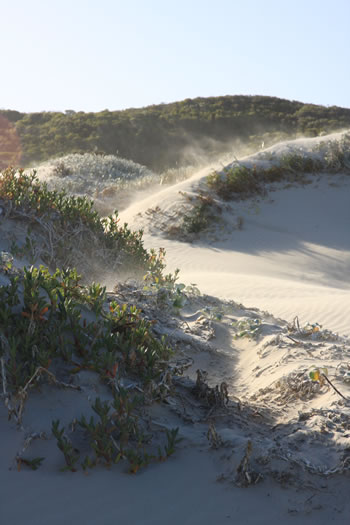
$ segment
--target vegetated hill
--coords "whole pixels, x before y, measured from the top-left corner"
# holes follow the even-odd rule
[[[21,147],[20,140],[16,131],[15,127],[8,119],[12,117],[13,118],[12,112],[8,111],[5,116],[1,115],[0,111],[0,169],[4,168],[10,165],[18,165],[21,160]]]
[[[25,113],[6,110],[0,111],[0,115],[8,120],[8,128],[6,132],[4,126],[0,126],[0,151],[9,150],[7,136],[15,129],[20,140],[22,148],[21,162],[23,166],[69,153],[98,152],[105,154],[116,154],[158,171],[192,162],[195,155],[205,153],[206,157],[228,151],[236,141],[249,144],[253,148],[265,141],[265,146],[282,139],[299,135],[314,136],[350,127],[350,109],[333,106],[328,107],[263,96],[223,96],[216,97],[189,99],[168,104],[153,105],[145,108],[93,113],[76,112],[68,110],[64,113],[55,112]],[[1,162],[12,156],[7,155]]]

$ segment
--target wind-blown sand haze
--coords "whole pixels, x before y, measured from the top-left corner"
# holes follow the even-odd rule
[[[350,177],[344,174],[319,173],[310,175],[304,185],[286,181],[270,184],[266,193],[249,199],[221,202],[221,213],[208,231],[192,236],[181,235],[178,228],[194,197],[206,188],[206,176],[221,164],[201,170],[189,179],[159,191],[123,211],[121,217],[132,229],[144,229],[144,243],[147,248],[165,248],[168,271],[180,268],[179,283],[198,286],[201,295],[184,288],[184,303],[179,311],[167,311],[151,302],[149,292],[134,283],[116,283],[117,279],[108,275],[108,290],[116,285],[123,300],[132,300],[150,318],[155,318],[154,330],[159,335],[165,335],[176,351],[175,357],[189,364],[182,377],[177,377],[164,400],[147,408],[150,422],[162,429],[178,427],[182,440],[173,456],[164,463],[151,465],[134,475],[125,474],[120,464],[109,470],[98,467],[88,472],[61,473],[62,457],[50,433],[51,419],[59,417],[67,426],[98,394],[108,400],[107,388],[87,373],[79,375],[80,391],[62,390],[50,385],[32,393],[26,404],[22,429],[7,420],[7,408],[2,404],[0,408],[2,435],[0,483],[0,522],[9,525],[24,523],[32,525],[65,523],[159,525],[310,523],[346,525],[350,517],[348,490],[350,463],[349,447],[350,429],[350,292],[350,209],[349,205]],[[312,153],[319,142],[340,139],[339,135],[287,142],[239,161],[251,165],[269,162],[290,151]],[[29,446],[33,455],[47,457],[39,471],[17,471],[14,459],[24,445],[25,436],[34,432],[45,432],[47,439],[37,439]],[[325,370],[331,383],[324,379],[312,381],[309,372]],[[2,218],[3,250],[7,247],[4,238],[12,233]]]
[[[305,187],[276,188],[265,197],[236,202],[230,206],[224,217],[227,223],[220,232],[220,226],[214,235],[196,240],[190,244],[167,239],[158,225],[157,213],[147,216],[147,210],[159,207],[166,215],[166,220],[173,215],[175,221],[181,218],[182,197],[179,192],[193,192],[197,183],[212,171],[211,167],[201,171],[189,180],[135,204],[121,214],[121,219],[129,223],[132,227],[145,229],[144,239],[147,247],[162,247],[166,249],[169,270],[181,269],[181,280],[187,283],[196,283],[202,292],[266,310],[281,318],[292,320],[296,314],[305,321],[318,322],[344,334],[350,333],[350,284],[347,278],[350,268],[350,213],[348,203],[350,183],[345,175],[322,175]],[[304,142],[299,139],[292,144],[297,152],[318,142],[309,138]],[[237,217],[244,219],[242,229],[237,228]],[[276,147],[277,154],[281,154],[281,147]],[[159,222],[163,225],[161,216]]]

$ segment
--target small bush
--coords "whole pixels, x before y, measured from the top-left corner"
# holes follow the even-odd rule
[[[18,275],[9,276],[9,284],[0,288],[0,352],[2,388],[5,394],[9,416],[21,424],[25,403],[30,391],[46,379],[62,387],[80,389],[70,383],[69,378],[83,370],[95,371],[113,391],[113,401],[102,401],[97,397],[91,407],[98,417],[97,422],[92,416],[89,420],[83,415],[77,420],[94,454],[93,458],[87,456],[82,464],[84,470],[101,463],[109,466],[123,459],[128,459],[131,473],[153,460],[158,460],[171,455],[177,442],[177,432],[171,432],[167,437],[165,456],[161,458],[145,451],[146,444],[151,446],[151,435],[146,440],[138,421],[145,400],[150,401],[158,396],[156,386],[167,371],[167,362],[172,352],[164,338],[158,339],[153,333],[153,322],[143,318],[141,311],[132,305],[120,305],[114,301],[107,303],[106,290],[97,283],[84,287],[76,270],[57,271],[52,275],[46,267],[25,269]],[[64,457],[65,465],[62,469],[76,472],[81,454],[74,445],[74,437],[56,419],[52,424],[52,433]],[[125,376],[136,380],[143,395],[133,393],[119,384],[120,379]],[[37,468],[40,460],[27,461],[30,468]],[[59,370],[60,380],[55,377]]]
[[[325,162],[327,170],[333,173],[338,172],[342,170],[349,172],[350,168],[350,133],[345,133],[340,140],[327,141],[326,143],[321,143],[318,148],[324,155]]]
[[[188,234],[198,233],[207,229],[216,219],[217,213],[221,213],[221,208],[216,204],[211,196],[201,193],[194,198],[188,199],[191,203],[191,207],[188,212],[184,216],[180,230]]]
[[[222,173],[215,172],[207,177],[207,183],[210,188],[214,189],[219,196],[224,199],[231,199],[234,195],[243,197],[262,193],[262,187],[258,178],[258,174],[256,168],[250,169],[244,166],[239,165],[228,169],[227,169]]]
[[[66,165],[63,161],[58,161],[55,166],[53,170],[54,174],[59,177],[61,177],[63,178],[68,176],[71,175],[71,169],[68,167]]]

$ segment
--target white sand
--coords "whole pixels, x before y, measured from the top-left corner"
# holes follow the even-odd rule
[[[202,292],[234,301],[230,304],[206,297],[192,298],[173,325],[156,326],[158,330],[168,334],[171,342],[195,362],[187,374],[194,381],[198,367],[207,371],[209,386],[227,382],[230,398],[229,408],[213,413],[195,403],[179,383],[183,399],[175,395],[171,405],[157,405],[151,409],[152,417],[166,427],[179,426],[183,441],[174,456],[163,464],[152,465],[135,476],[124,474],[120,465],[109,471],[97,467],[88,475],[57,472],[63,461],[49,430],[52,417],[61,417],[67,424],[87,403],[88,398],[101,394],[102,386],[82,380],[83,392],[61,391],[50,385],[29,398],[24,419],[24,431],[16,430],[14,423],[7,423],[7,409],[0,405],[1,450],[0,491],[0,522],[7,525],[28,524],[111,524],[160,525],[310,523],[345,525],[349,523],[350,505],[348,494],[349,470],[350,406],[329,386],[309,382],[308,371],[316,367],[328,367],[328,378],[349,399],[350,387],[345,381],[346,363],[350,362],[350,342],[343,335],[349,333],[350,305],[349,269],[350,265],[350,237],[349,179],[341,176],[323,176],[305,187],[280,188],[261,199],[230,204],[224,213],[225,225],[191,243],[166,239],[163,235],[164,222],[170,215],[176,224],[179,211],[186,205],[179,191],[196,192],[206,171],[202,171],[191,179],[132,206],[121,217],[133,226],[145,228],[145,245],[166,248],[169,269],[181,268],[180,281],[197,284]],[[9,470],[16,454],[23,447],[24,434],[35,430],[48,432],[48,441],[36,440],[31,447],[31,454],[47,457],[37,472]],[[244,455],[248,440],[252,443],[251,473],[263,474],[263,480],[246,488],[237,487],[237,468]],[[342,336],[320,330],[311,334],[288,331],[287,323],[278,317],[291,321],[297,314],[302,328],[308,321],[321,324]],[[206,435],[211,421],[224,443],[216,450],[210,448]],[[259,330],[256,338],[236,337],[248,323]],[[237,217],[243,217],[243,229],[237,229]],[[145,213],[159,206],[163,212]],[[223,316],[220,322],[214,319],[219,311]],[[272,316],[255,308],[269,311]],[[297,148],[305,144],[298,140]],[[238,302],[254,308],[244,308]]]
[[[184,206],[184,200],[179,191],[196,194],[197,186],[213,168],[199,172],[189,180],[133,205],[121,215],[121,219],[135,228],[143,228],[145,232],[144,239],[146,247],[165,247],[169,270],[180,269],[180,281],[187,283],[196,283],[202,292],[226,299],[230,299],[271,312],[276,316],[291,320],[297,315],[304,321],[317,322],[341,333],[350,334],[350,282],[348,277],[350,268],[350,209],[349,205],[350,179],[343,175],[313,177],[314,182],[307,186],[273,190],[266,197],[233,203],[224,217],[227,223],[223,231],[218,228],[214,235],[190,243],[178,242],[165,238],[157,223],[159,214],[146,215],[146,211],[157,206],[176,221]],[[287,151],[309,151],[320,139],[299,139],[270,149],[278,155]],[[237,230],[237,217],[243,217],[243,230]],[[322,141],[339,138],[339,134],[321,138]],[[254,163],[256,156],[252,156],[250,162]]]

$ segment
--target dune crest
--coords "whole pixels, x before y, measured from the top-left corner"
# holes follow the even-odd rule
[[[316,321],[336,331],[349,333],[350,300],[348,275],[350,267],[350,239],[348,234],[350,223],[348,200],[350,178],[344,173],[321,172],[308,174],[303,183],[284,181],[269,184],[265,195],[257,195],[244,200],[218,201],[216,196],[209,192],[221,209],[221,213],[216,213],[216,219],[207,230],[188,239],[178,234],[176,229],[193,205],[189,198],[195,199],[205,188],[206,177],[215,167],[210,167],[199,172],[188,180],[164,190],[130,207],[121,214],[121,219],[127,222],[134,228],[144,228],[144,242],[147,247],[165,247],[169,270],[181,268],[181,280],[187,283],[196,283],[202,292],[227,299],[232,299],[269,311],[275,315],[291,320],[297,314],[306,321]],[[328,144],[340,141],[346,136],[345,132],[317,138],[288,141],[238,161],[246,166],[270,166],[277,163],[283,157],[294,153],[315,158],[323,158]]]
[[[75,523],[142,523],[146,525],[214,523],[220,525],[233,521],[250,525],[263,522],[303,523],[312,515],[322,525],[334,521],[346,525],[350,511],[347,482],[350,469],[350,343],[348,325],[350,314],[350,287],[347,277],[350,267],[349,213],[348,198],[350,182],[347,170],[307,172],[301,178],[288,161],[287,178],[268,183],[264,192],[230,200],[221,199],[207,184],[207,177],[215,167],[224,176],[234,166],[267,169],[290,153],[317,158],[325,153],[322,144],[343,140],[343,134],[314,139],[284,143],[228,165],[205,168],[186,181],[164,189],[131,206],[120,215],[134,229],[143,228],[146,248],[166,248],[169,271],[181,268],[180,283],[158,277],[146,282],[117,279],[118,274],[99,267],[101,277],[108,281],[108,292],[99,287],[84,288],[72,276],[70,285],[54,282],[47,271],[45,294],[28,310],[22,309],[22,291],[13,299],[9,287],[2,297],[12,300],[23,326],[28,318],[28,338],[39,325],[55,320],[57,307],[71,289],[74,314],[64,333],[73,349],[65,362],[57,359],[67,349],[61,341],[56,360],[38,368],[33,375],[43,374],[35,389],[32,377],[18,393],[9,393],[8,369],[17,377],[6,332],[0,334],[2,402],[0,408],[2,444],[0,516],[7,525],[47,523],[58,524],[73,518]],[[12,208],[4,206],[0,211],[2,236],[0,276],[3,290],[16,277],[23,279],[23,265],[30,262],[8,253],[15,235],[25,248],[27,229],[22,217],[11,216]],[[130,396],[138,396],[145,403],[132,414],[131,427],[127,427],[126,441],[136,448],[124,450],[125,433],[112,434],[123,419]],[[86,440],[89,418],[114,403],[111,414],[102,418],[104,434],[90,430],[96,439]],[[126,227],[122,233],[149,266],[155,258],[143,252],[141,236],[130,237]],[[208,205],[212,214],[202,231],[195,231]],[[61,442],[69,451],[62,457],[58,426],[57,420],[65,431]],[[99,453],[82,461],[89,446]],[[39,244],[45,239],[38,229],[34,241]],[[69,473],[58,472],[66,460]],[[98,230],[98,220],[93,214],[91,222]],[[38,349],[32,348],[31,359],[37,358]],[[49,291],[51,302],[42,309]],[[98,315],[104,329],[97,330]],[[99,338],[106,337],[103,347],[99,347]],[[73,326],[79,338],[70,337]],[[33,270],[25,271],[29,283]],[[143,339],[140,349],[134,336]],[[107,226],[100,236],[109,235]]]

